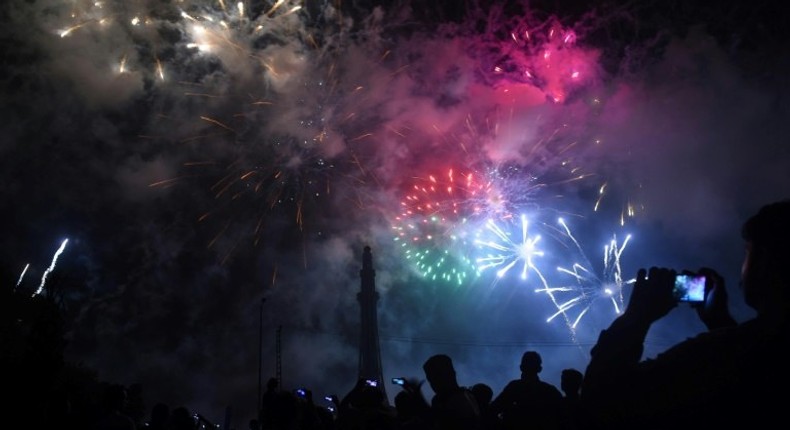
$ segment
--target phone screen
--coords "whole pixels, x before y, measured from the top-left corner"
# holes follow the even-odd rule
[[[683,302],[703,302],[705,298],[705,277],[701,275],[688,275],[682,274],[676,276],[674,291],[674,294],[677,300]]]

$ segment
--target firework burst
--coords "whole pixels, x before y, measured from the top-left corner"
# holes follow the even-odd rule
[[[569,94],[596,79],[597,52],[578,45],[576,31],[552,19],[540,23],[531,12],[515,19],[491,15],[483,28],[464,28],[470,21],[443,27],[444,36],[456,41],[464,61],[456,61],[417,43],[399,44],[382,37],[386,20],[374,13],[362,24],[344,18],[338,2],[314,4],[280,0],[273,3],[190,1],[172,3],[74,2],[70,20],[53,27],[63,44],[109,32],[129,43],[107,60],[116,79],[142,78],[156,111],[139,135],[180,162],[177,174],[150,184],[159,188],[187,182],[207,190],[194,218],[209,230],[208,248],[224,248],[223,263],[242,241],[255,245],[287,228],[303,233],[313,225],[329,224],[332,211],[346,203],[336,193],[354,194],[361,183],[397,189],[379,181],[381,164],[397,157],[426,159],[424,138],[402,144],[410,154],[401,155],[383,134],[411,130],[420,136],[447,113],[457,120],[441,130],[446,139],[436,143],[437,153],[450,155],[443,163],[456,165],[438,173],[414,174],[409,186],[391,223],[395,240],[423,278],[461,285],[491,269],[501,277],[518,271],[523,278],[534,272],[543,280],[538,267],[542,252],[538,225],[519,214],[553,210],[564,190],[554,187],[588,178],[582,146],[563,121],[533,119],[542,116],[532,109],[545,104],[553,108],[569,101]],[[419,110],[397,97],[426,102]],[[416,113],[437,114],[436,118],[418,118]]]
[[[482,249],[483,256],[475,259],[480,271],[495,269],[498,278],[503,278],[512,268],[519,266],[519,279],[526,280],[530,271],[534,271],[543,280],[541,272],[535,264],[535,258],[544,256],[544,251],[540,249],[538,243],[541,239],[540,234],[529,234],[529,222],[524,214],[520,218],[520,234],[514,234],[510,231],[505,230],[493,220],[489,219],[486,223],[484,232],[478,235],[475,244]]]
[[[298,1],[278,1],[268,7],[244,3],[204,2],[195,1],[153,6],[141,4],[136,7],[80,3],[72,14],[73,23],[60,33],[65,37],[82,37],[80,32],[111,31],[123,33],[135,41],[133,52],[119,53],[119,63],[112,69],[119,79],[141,77],[150,84],[160,111],[139,136],[182,160],[177,175],[151,182],[151,187],[166,188],[178,185],[198,185],[208,190],[209,202],[198,201],[195,219],[209,229],[208,248],[226,248],[221,261],[227,261],[231,250],[247,238],[255,246],[264,237],[277,234],[289,217],[290,226],[304,232],[306,222],[323,216],[334,189],[350,189],[366,180],[364,148],[372,134],[365,128],[373,123],[357,111],[365,94],[365,82],[351,82],[342,60],[344,46],[352,36],[332,7],[326,5],[311,12],[302,11]],[[357,49],[371,49],[370,58],[377,58],[376,46],[364,45]],[[103,20],[105,28],[94,25]],[[164,33],[171,38],[161,41]]]
[[[484,178],[473,173],[466,173],[451,169],[447,169],[444,174],[436,175],[431,174],[415,179],[400,205],[400,213],[394,217],[393,230],[395,235],[394,240],[399,243],[407,259],[413,262],[418,272],[424,277],[432,280],[436,279],[459,284],[479,275],[474,263],[468,253],[468,249],[473,240],[473,232],[482,215],[490,210],[489,202],[497,207],[501,206],[501,197]]]
[[[580,244],[563,219],[561,217],[558,222],[565,236],[573,245],[578,254],[582,258],[582,262],[574,262],[569,267],[559,266],[557,270],[559,274],[571,280],[557,281],[556,285],[551,286],[547,283],[544,287],[536,291],[547,295],[558,310],[546,320],[549,322],[561,315],[571,331],[575,330],[582,319],[595,304],[602,302],[609,303],[615,314],[619,314],[624,309],[624,301],[623,290],[625,286],[633,283],[634,279],[625,280],[622,278],[621,257],[632,236],[628,235],[620,243],[615,234],[608,244],[604,246],[603,257],[603,269],[600,275],[596,274],[591,263],[587,258]]]

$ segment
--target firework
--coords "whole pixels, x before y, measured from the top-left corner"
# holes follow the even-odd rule
[[[482,214],[487,212],[483,203],[495,194],[487,181],[471,172],[465,173],[448,168],[443,175],[431,175],[416,178],[400,205],[400,213],[394,218],[393,227],[395,234],[394,240],[401,246],[405,255],[425,278],[462,284],[469,279],[479,275],[477,268],[468,253],[468,246],[473,242],[473,231]]]
[[[177,145],[180,168],[176,175],[151,182],[150,187],[203,186],[208,199],[193,216],[209,230],[208,248],[233,248],[244,239],[255,245],[270,233],[277,233],[288,216],[290,225],[303,231],[309,215],[324,213],[332,190],[350,188],[365,179],[365,155],[355,148],[367,144],[370,133],[355,125],[355,121],[366,116],[356,113],[356,98],[365,96],[361,83],[340,81],[346,71],[337,45],[347,42],[342,36],[327,33],[334,29],[341,35],[343,21],[326,22],[332,9],[328,6],[317,15],[303,16],[299,2],[281,0],[268,6],[208,1],[184,1],[177,4],[138,4],[128,7],[114,3],[77,2],[70,16],[73,22],[65,24],[59,34],[73,44],[99,30],[125,34],[133,43],[117,53],[119,60],[108,59],[113,71],[128,80],[140,78],[153,84],[157,102],[163,106],[140,137],[168,152]],[[164,32],[171,36],[167,41],[161,39]],[[227,261],[227,251],[221,261]]]
[[[75,2],[69,19],[54,26],[65,44],[101,40],[96,33],[108,32],[127,43],[106,60],[118,80],[138,78],[144,81],[156,114],[140,135],[178,160],[179,172],[151,183],[151,187],[170,187],[187,181],[208,190],[193,218],[206,226],[209,248],[224,249],[223,262],[242,241],[254,244],[294,227],[302,234],[312,225],[331,224],[335,208],[365,207],[364,196],[389,188],[379,173],[391,170],[381,164],[426,157],[423,136],[446,118],[457,118],[440,127],[445,138],[435,145],[437,154],[464,154],[441,162],[461,166],[430,174],[417,173],[391,222],[395,238],[404,255],[424,278],[462,284],[481,275],[481,271],[496,270],[500,277],[518,271],[523,278],[537,270],[539,236],[521,237],[506,232],[524,211],[536,212],[554,203],[546,188],[586,178],[580,141],[570,138],[565,120],[533,119],[544,115],[531,109],[543,104],[563,104],[574,90],[595,79],[597,53],[578,45],[576,32],[552,19],[539,23],[531,13],[512,19],[499,16],[442,27],[447,39],[458,41],[458,53],[469,56],[460,61],[433,48],[445,46],[426,34],[402,44],[384,36],[401,35],[376,13],[366,20],[347,19],[338,2],[325,2],[301,9],[301,2],[280,0],[266,4],[189,1],[162,3]],[[486,22],[485,28],[469,31],[465,24]],[[419,138],[404,137],[411,132]]]
[[[637,216],[637,212],[644,209],[643,205],[633,203],[632,198],[627,198],[620,208],[619,221],[620,227],[625,226],[627,219]],[[598,196],[593,207],[593,212],[599,212],[606,194],[609,183],[605,181],[600,187],[598,191]]]
[[[623,290],[625,286],[633,283],[635,279],[623,280],[621,266],[621,257],[632,236],[627,235],[623,241],[619,243],[615,234],[608,244],[604,246],[603,257],[603,271],[599,276],[592,268],[592,264],[587,258],[581,245],[561,217],[558,222],[567,238],[571,243],[583,261],[571,263],[570,268],[562,266],[557,268],[558,274],[572,278],[568,281],[558,281],[556,285],[546,285],[537,291],[548,295],[551,301],[558,310],[546,320],[550,322],[562,314],[570,330],[575,330],[582,319],[595,304],[603,301],[611,305],[615,314],[619,314],[622,310],[624,305]]]
[[[459,174],[459,170],[447,169],[444,174],[422,176],[415,178],[404,198],[400,201],[400,210],[392,223],[396,242],[402,247],[405,257],[415,264],[419,273],[427,279],[450,281],[460,284],[480,276],[485,272],[495,271],[498,279],[516,271],[522,280],[527,279],[530,273],[535,273],[542,284],[546,282],[538,267],[538,260],[545,255],[541,241],[541,222],[530,222],[524,212],[529,212],[537,219],[557,210],[552,204],[557,202],[555,196],[545,192],[553,185],[579,180],[584,177],[572,174],[571,178],[552,183],[544,182],[528,172],[528,168],[511,163],[496,167],[490,167]]]
[[[21,283],[30,265],[29,263],[27,264],[26,264],[23,270],[20,275],[16,284],[15,287],[18,287]]]
[[[41,282],[38,288],[34,293],[33,296],[39,295],[43,291],[48,275],[55,269],[57,261],[59,257],[64,251],[69,240],[65,239],[55,253],[52,260],[50,265],[45,271],[42,276]]]
[[[566,101],[573,91],[595,79],[598,52],[583,49],[577,45],[578,37],[576,30],[560,23],[557,19],[551,18],[547,20],[540,19],[530,12],[515,15],[507,19],[497,15],[500,11],[493,7],[482,36],[470,47],[474,55],[480,56],[486,72],[485,79],[495,85],[506,83],[517,84],[534,87],[543,93],[546,98],[558,104]]]
[[[544,257],[544,251],[539,249],[538,242],[542,239],[539,234],[533,235],[529,234],[529,222],[523,214],[520,218],[520,234],[514,234],[510,231],[506,231],[494,221],[490,219],[486,222],[485,230],[491,234],[481,234],[474,242],[480,247],[485,255],[476,259],[479,270],[483,271],[495,268],[497,277],[501,278],[516,266],[520,267],[520,279],[526,280],[530,271],[535,271],[542,280],[543,278],[534,261],[535,257]]]

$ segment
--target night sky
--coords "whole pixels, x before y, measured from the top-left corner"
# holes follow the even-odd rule
[[[740,322],[752,316],[737,288],[742,254],[740,224],[765,203],[790,196],[788,41],[779,2],[571,2],[245,1],[119,1],[3,1],[0,148],[2,286],[55,295],[68,320],[67,359],[97,370],[102,379],[125,384],[141,383],[148,404],[184,405],[219,423],[228,405],[240,424],[255,415],[261,334],[263,382],[275,373],[276,329],[281,326],[283,388],[308,387],[320,398],[349,391],[357,376],[360,309],[356,300],[364,245],[372,248],[379,300],[379,328],[384,377],[423,377],[421,363],[433,353],[448,353],[454,360],[461,385],[486,382],[498,393],[517,372],[522,352],[536,349],[545,359],[541,378],[558,386],[562,368],[585,368],[590,347],[626,301],[636,269],[653,265],[692,270],[712,266],[727,278],[732,312]],[[650,330],[646,357],[704,329],[692,309],[682,304]],[[614,242],[619,258],[604,265],[605,246]],[[64,240],[69,240],[44,283],[42,278]],[[534,241],[534,255],[512,252]]]

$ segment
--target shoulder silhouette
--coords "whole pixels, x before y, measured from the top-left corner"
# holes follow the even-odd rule
[[[522,356],[520,364],[521,377],[509,382],[498,396],[492,401],[491,408],[496,415],[501,416],[503,424],[506,429],[519,429],[523,428],[544,429],[556,429],[561,428],[563,419],[563,411],[562,394],[556,387],[540,379],[539,374],[542,370],[542,359],[539,353],[535,351],[526,351]]]

